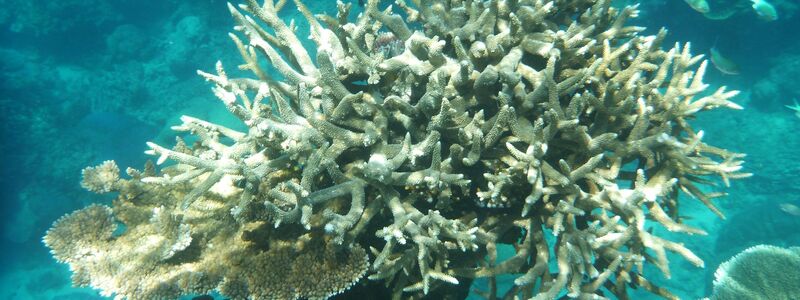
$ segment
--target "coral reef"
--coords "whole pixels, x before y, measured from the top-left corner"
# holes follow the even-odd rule
[[[0,12],[0,25],[6,25],[10,31],[30,33],[38,36],[68,31],[81,27],[106,25],[121,18],[120,13],[114,10],[113,1],[96,1],[76,0],[54,1],[34,1],[0,0],[0,7],[4,7]]]
[[[58,261],[70,264],[75,285],[95,287],[104,295],[132,299],[171,298],[216,290],[233,299],[324,298],[341,293],[362,280],[381,281],[393,298],[416,298],[455,286],[466,290],[472,278],[490,278],[486,297],[553,299],[565,294],[571,297],[626,297],[630,288],[642,288],[668,299],[676,296],[646,279],[642,264],[653,264],[669,277],[668,252],[674,252],[701,268],[704,262],[681,244],[651,234],[651,224],[687,234],[706,233],[681,223],[678,197],[681,191],[722,215],[711,201],[725,193],[708,191],[701,185],[749,176],[741,171],[741,155],[706,144],[688,122],[699,112],[720,107],[741,108],[729,100],[738,93],[721,88],[709,92],[702,79],[708,63],[691,54],[688,43],[663,50],[664,30],[653,36],[641,35],[643,28],[625,24],[639,13],[634,5],[619,9],[602,0],[396,1],[400,13],[379,9],[378,0],[367,1],[365,11],[350,23],[351,4],[339,3],[337,15],[313,15],[300,1],[294,2],[309,24],[316,51],[308,50],[294,33],[297,24],[284,22],[277,15],[287,1],[250,1],[238,6],[228,5],[239,34],[230,34],[245,62],[238,68],[254,73],[252,78],[232,78],[218,62],[215,74],[198,72],[214,84],[213,92],[247,130],[241,131],[184,115],[175,130],[193,135],[191,141],[178,138],[173,148],[147,143],[162,169],[149,162],[143,170],[127,169],[125,178],[111,161],[84,171],[84,186],[93,191],[119,193],[112,206],[95,204],[58,219],[43,240]],[[506,274],[518,276],[509,290],[500,292],[494,278]],[[516,252],[509,258],[497,257],[498,245],[511,245]]]
[[[786,246],[793,245],[800,241],[800,233],[792,232],[786,232],[786,228],[795,228],[800,226],[800,218],[783,210],[779,204],[762,200],[758,204],[753,204],[744,211],[732,215],[719,231],[713,251],[721,256],[720,261],[729,257],[749,247],[759,244],[768,244],[778,246]],[[758,222],[758,220],[770,220],[770,222]],[[785,195],[790,195],[791,191],[787,191]]]
[[[774,112],[783,110],[783,105],[792,105],[795,98],[800,98],[800,91],[798,91],[795,78],[800,77],[800,49],[796,46],[786,53],[775,58],[770,61],[770,67],[766,75],[753,84],[751,100],[751,105],[755,108],[766,111]]]
[[[96,167],[88,167],[82,170],[82,179],[81,186],[90,191],[100,193],[108,193],[115,189],[114,185],[119,181],[120,172],[119,168],[114,161],[106,161]]]
[[[783,248],[769,245],[756,245],[741,252],[722,264],[715,272],[713,295],[709,298],[713,300],[738,299],[795,299],[800,292],[800,247]]]

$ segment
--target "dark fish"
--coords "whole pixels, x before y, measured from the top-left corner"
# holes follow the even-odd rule
[[[192,298],[191,300],[214,300],[214,298],[212,296],[208,295],[200,295],[202,296],[197,296]]]
[[[708,12],[703,14],[707,19],[714,20],[724,20],[729,18],[740,12],[738,8],[734,6],[730,6],[732,7],[726,7]]]
[[[358,5],[362,7],[364,6],[364,0],[358,0]]]
[[[725,57],[720,53],[716,47],[712,47],[710,50],[710,54],[711,61],[715,68],[721,72],[728,75],[738,75],[740,72],[739,66],[733,61]]]

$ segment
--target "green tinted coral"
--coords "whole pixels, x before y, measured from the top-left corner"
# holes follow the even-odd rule
[[[644,263],[653,264],[669,276],[668,252],[674,252],[700,268],[705,263],[684,245],[653,235],[646,227],[655,221],[672,231],[703,235],[704,231],[681,223],[678,194],[689,194],[720,215],[712,200],[723,194],[700,187],[718,177],[724,182],[750,175],[741,171],[742,155],[706,144],[703,132],[693,129],[688,121],[701,111],[722,107],[741,108],[730,100],[738,93],[721,88],[710,92],[702,80],[707,64],[684,43],[664,50],[665,29],[652,36],[642,34],[643,28],[625,24],[639,13],[635,7],[614,8],[605,0],[398,1],[391,9],[378,10],[379,1],[367,1],[364,13],[350,19],[351,4],[339,3],[337,16],[313,15],[299,0],[295,5],[309,25],[315,51],[308,50],[295,33],[297,23],[285,23],[278,15],[285,1],[248,2],[228,8],[237,24],[231,37],[245,61],[238,68],[252,72],[252,77],[231,77],[219,62],[214,73],[200,72],[227,110],[248,127],[244,132],[184,115],[173,129],[198,137],[192,146],[179,140],[173,148],[147,143],[158,164],[173,162],[160,170],[127,170],[132,179],[97,177],[99,168],[87,169],[87,186],[96,191],[119,191],[112,216],[127,227],[125,232],[95,246],[102,254],[66,261],[103,294],[130,298],[165,297],[216,290],[234,299],[323,298],[338,294],[362,280],[381,281],[384,292],[398,298],[418,297],[455,287],[468,290],[471,279],[510,274],[517,277],[509,291],[499,291],[493,279],[488,294],[538,298],[615,296],[625,298],[629,289],[642,287],[668,299],[675,296],[651,283],[642,273]],[[59,250],[82,246],[59,235],[49,239]],[[510,258],[497,257],[496,249],[503,244],[516,250]],[[64,222],[57,222],[51,232],[63,232]]]
[[[715,273],[713,293],[710,299],[717,300],[736,300],[763,299],[784,300],[796,299],[800,292],[800,247],[787,248],[765,245],[759,245],[744,250],[719,266]]]

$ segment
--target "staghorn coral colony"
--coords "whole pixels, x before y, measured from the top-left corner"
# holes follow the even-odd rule
[[[218,62],[215,74],[198,72],[214,84],[213,92],[248,129],[241,131],[187,116],[173,129],[193,135],[194,142],[179,138],[172,148],[148,143],[158,163],[172,162],[159,170],[150,162],[141,170],[128,168],[124,177],[112,160],[84,171],[83,186],[92,191],[119,193],[112,206],[94,204],[58,219],[43,239],[58,261],[70,264],[74,285],[96,287],[103,295],[129,299],[165,299],[216,291],[232,299],[323,299],[372,282],[396,299],[466,293],[473,278],[489,278],[486,298],[626,298],[630,288],[642,288],[666,298],[677,298],[644,277],[643,264],[652,264],[669,277],[667,252],[674,252],[700,268],[704,262],[681,244],[658,237],[649,230],[656,223],[671,231],[704,235],[704,231],[680,222],[679,194],[692,196],[720,215],[712,200],[723,195],[701,186],[748,176],[740,171],[742,155],[703,143],[703,131],[695,131],[689,123],[696,113],[718,107],[741,108],[730,101],[737,91],[707,91],[702,79],[707,63],[681,43],[664,50],[665,29],[652,36],[642,35],[643,28],[625,24],[638,13],[636,7],[614,8],[605,0],[396,1],[396,5],[380,11],[377,0],[367,2],[364,13],[350,17],[351,5],[339,3],[337,16],[313,15],[299,0],[295,6],[307,19],[316,51],[305,48],[294,32],[297,26],[277,17],[285,2],[247,0],[244,5],[229,5],[238,33],[230,35],[245,61],[239,68],[253,73],[252,77],[232,79]],[[495,277],[508,273],[516,277],[511,288],[501,289]],[[499,246],[515,249],[509,258],[497,254]]]

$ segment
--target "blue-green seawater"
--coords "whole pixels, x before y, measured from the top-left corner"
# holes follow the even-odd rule
[[[233,25],[224,1],[131,0],[0,0],[0,227],[0,299],[102,299],[95,290],[71,287],[68,266],[56,263],[40,240],[57,217],[92,203],[110,203],[111,196],[88,193],[79,186],[81,168],[114,158],[121,167],[142,168],[146,140],[171,145],[174,138],[169,128],[184,114],[215,122],[232,123],[232,119],[210,91],[210,85],[196,75],[196,69],[211,70],[219,59],[231,70],[242,60],[227,36]],[[800,246],[800,217],[781,209],[781,204],[800,205],[800,116],[785,106],[800,98],[800,17],[796,0],[773,0],[780,18],[766,22],[746,7],[726,20],[710,20],[678,0],[640,1],[641,16],[633,22],[653,33],[663,26],[669,30],[668,43],[691,42],[693,54],[708,53],[713,46],[739,67],[739,75],[728,75],[710,67],[705,79],[712,90],[723,85],[743,92],[734,100],[745,108],[742,112],[722,109],[702,113],[692,125],[705,131],[705,142],[747,154],[745,168],[754,177],[733,182],[726,197],[715,201],[728,218],[721,220],[693,198],[683,197],[681,207],[686,222],[709,231],[708,236],[687,236],[653,228],[661,236],[685,244],[706,262],[706,268],[696,268],[678,256],[670,255],[672,280],[663,279],[655,268],[647,267],[644,273],[685,300],[709,296],[713,272],[721,262],[750,245]],[[312,11],[334,13],[335,1],[307,1]],[[284,9],[283,18],[303,19],[291,9]],[[498,278],[500,287],[511,285],[514,277]],[[654,298],[644,293],[633,293],[634,300]],[[485,281],[475,280],[473,289],[486,289]],[[298,37],[307,37],[308,28],[300,27]],[[736,1],[708,1],[714,3],[743,4]],[[618,6],[638,1],[619,1]],[[501,247],[501,255],[510,251]]]

